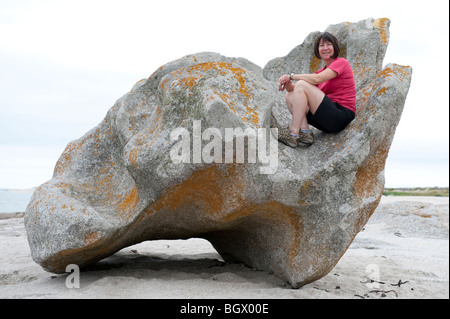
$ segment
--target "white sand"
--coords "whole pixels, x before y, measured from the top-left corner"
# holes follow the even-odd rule
[[[277,277],[265,271],[257,271],[239,264],[226,264],[207,241],[199,239],[145,242],[125,249],[80,273],[80,288],[66,288],[67,274],[54,275],[45,271],[31,259],[22,218],[0,219],[0,298],[237,298],[265,299],[278,298],[339,298],[348,299],[357,298],[382,299],[425,298],[449,298],[449,199],[433,197],[383,197],[382,201],[363,231],[358,234],[350,247],[332,271],[321,279],[299,289],[291,289]]]

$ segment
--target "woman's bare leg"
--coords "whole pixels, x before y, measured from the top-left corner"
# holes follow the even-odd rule
[[[319,88],[304,81],[298,81],[295,85],[294,91],[289,92],[286,96],[286,103],[292,115],[292,120],[290,128],[293,134],[298,134],[301,129],[308,129],[309,127],[306,119],[306,115],[310,110],[312,114],[316,114],[315,113],[322,101],[325,95]]]

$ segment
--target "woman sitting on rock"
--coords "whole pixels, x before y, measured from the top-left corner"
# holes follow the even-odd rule
[[[300,143],[304,145],[311,145],[314,141],[314,136],[309,124],[324,132],[332,133],[342,131],[355,117],[356,89],[352,68],[346,59],[338,57],[340,50],[336,37],[326,31],[318,36],[314,44],[314,55],[323,61],[326,66],[313,74],[294,74],[281,76],[279,80],[279,91],[287,90],[286,103],[292,115],[291,127],[279,129],[278,139],[290,147],[295,147]]]

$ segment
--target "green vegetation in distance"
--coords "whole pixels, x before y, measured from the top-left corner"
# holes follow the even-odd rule
[[[383,195],[390,196],[428,196],[445,197],[449,197],[449,188],[434,187],[432,188],[386,188],[383,193]]]

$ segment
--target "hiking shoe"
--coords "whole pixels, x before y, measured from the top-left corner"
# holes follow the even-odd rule
[[[278,129],[278,140],[289,146],[293,148],[297,147],[298,143],[299,137],[295,137],[291,135],[291,131],[289,127],[286,128]]]
[[[298,143],[309,146],[313,144],[314,142],[314,135],[312,131],[308,133],[305,133],[300,130],[299,134]]]

